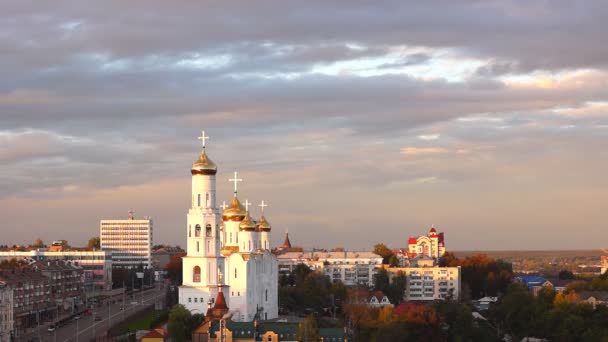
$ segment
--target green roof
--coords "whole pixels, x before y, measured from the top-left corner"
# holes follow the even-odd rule
[[[256,331],[257,331],[257,341],[261,341],[261,336],[266,332],[271,331],[279,334],[280,340],[287,339],[291,340],[295,339],[298,326],[298,322],[264,322],[258,323],[257,328],[254,328],[253,322],[239,322],[227,321],[227,329],[231,331],[234,337],[243,338],[253,338]],[[342,328],[320,328],[320,335],[329,341],[341,342],[346,338]],[[215,338],[219,328],[219,322],[215,321],[211,323],[210,333],[210,337]]]

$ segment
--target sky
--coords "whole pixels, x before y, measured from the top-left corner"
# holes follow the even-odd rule
[[[406,247],[408,237],[427,233],[432,225],[445,233],[447,250],[584,249],[608,247],[608,83],[607,4],[601,1],[539,0],[351,1],[77,1],[40,2],[22,0],[0,4],[0,239],[2,244],[29,243],[39,237],[46,241],[65,239],[77,246],[98,234],[100,219],[125,218],[131,208],[137,216],[153,216],[155,242],[185,245],[186,214],[190,204],[190,166],[199,154],[201,129],[206,131],[208,156],[218,165],[217,185],[219,201],[232,199],[230,177],[235,169],[244,180],[239,186],[239,199],[270,204],[264,211],[273,228],[272,242],[279,245],[288,229],[292,243],[303,247],[369,249],[381,241],[394,248]],[[253,206],[252,215],[259,218],[259,207]]]

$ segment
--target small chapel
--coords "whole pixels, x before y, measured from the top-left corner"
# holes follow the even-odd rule
[[[187,255],[183,257],[183,280],[179,290],[179,302],[193,313],[205,314],[210,318],[217,318],[218,311],[230,316],[232,321],[244,322],[274,319],[278,317],[278,262],[276,257],[271,251],[271,225],[264,215],[265,202],[261,201],[259,219],[255,219],[250,209],[251,203],[246,199],[243,205],[238,197],[238,183],[242,181],[236,170],[229,180],[234,183],[234,192],[229,205],[224,204],[218,208],[216,201],[216,177],[219,168],[208,156],[206,150],[206,142],[209,138],[204,131],[199,138],[202,142],[202,149],[197,159],[193,162],[191,170],[192,180],[191,206],[188,211],[186,228],[187,244]]]

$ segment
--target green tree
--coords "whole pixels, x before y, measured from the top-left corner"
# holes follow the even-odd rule
[[[297,341],[302,342],[315,342],[319,341],[320,337],[320,333],[317,321],[313,315],[309,315],[303,320],[299,323],[298,328],[296,333],[296,337]]]
[[[390,288],[390,281],[388,273],[384,268],[378,270],[378,271],[373,277],[374,290],[378,290],[383,292],[387,295],[390,291],[389,286]]]
[[[100,247],[100,238],[98,237],[93,237],[89,239],[87,244],[87,248],[92,249],[99,249]]]
[[[404,294],[406,289],[407,279],[406,275],[402,272],[398,272],[395,276],[392,277],[388,292],[386,294],[393,305],[399,305],[403,299]]]
[[[383,264],[388,264],[391,256],[393,255],[392,251],[384,244],[380,243],[374,246],[374,248],[373,253],[374,253],[383,257]]]
[[[389,258],[389,259],[388,263],[390,267],[398,267],[399,265],[399,260],[396,255],[391,255]]]
[[[180,304],[176,304],[178,305],[173,306],[169,314],[168,325],[168,331],[172,339],[177,342],[182,342],[190,340],[189,330],[191,322],[191,315],[190,311]]]

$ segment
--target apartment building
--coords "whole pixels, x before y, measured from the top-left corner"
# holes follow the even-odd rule
[[[348,286],[362,285],[369,286],[373,286],[373,277],[377,272],[377,267],[382,264],[382,257],[372,252],[354,251],[335,251],[331,252],[323,251],[313,251],[311,252],[289,252],[278,255],[279,274],[289,274],[297,265],[302,263],[315,270],[325,273],[333,281],[340,281]]]
[[[53,251],[41,248],[24,251],[20,251],[10,250],[0,251],[0,260],[8,260],[12,259],[23,260],[31,260],[43,262],[68,261],[82,268],[84,280],[84,287],[86,291],[97,291],[110,290],[112,285],[112,251],[76,249],[65,249],[58,251]]]
[[[0,342],[7,342],[11,341],[11,335],[14,329],[13,300],[13,290],[9,287],[5,281],[0,281]]]
[[[141,265],[145,268],[152,268],[152,259],[151,252],[153,244],[153,223],[151,218],[147,217],[143,219],[135,219],[131,211],[127,220],[100,220],[100,243],[102,250],[108,251],[112,251],[112,267],[136,268]]]
[[[450,298],[458,299],[461,292],[461,267],[434,267],[402,267],[384,268],[389,272],[389,276],[392,277],[402,272],[407,278],[406,288],[403,299],[407,301],[429,301]]]

